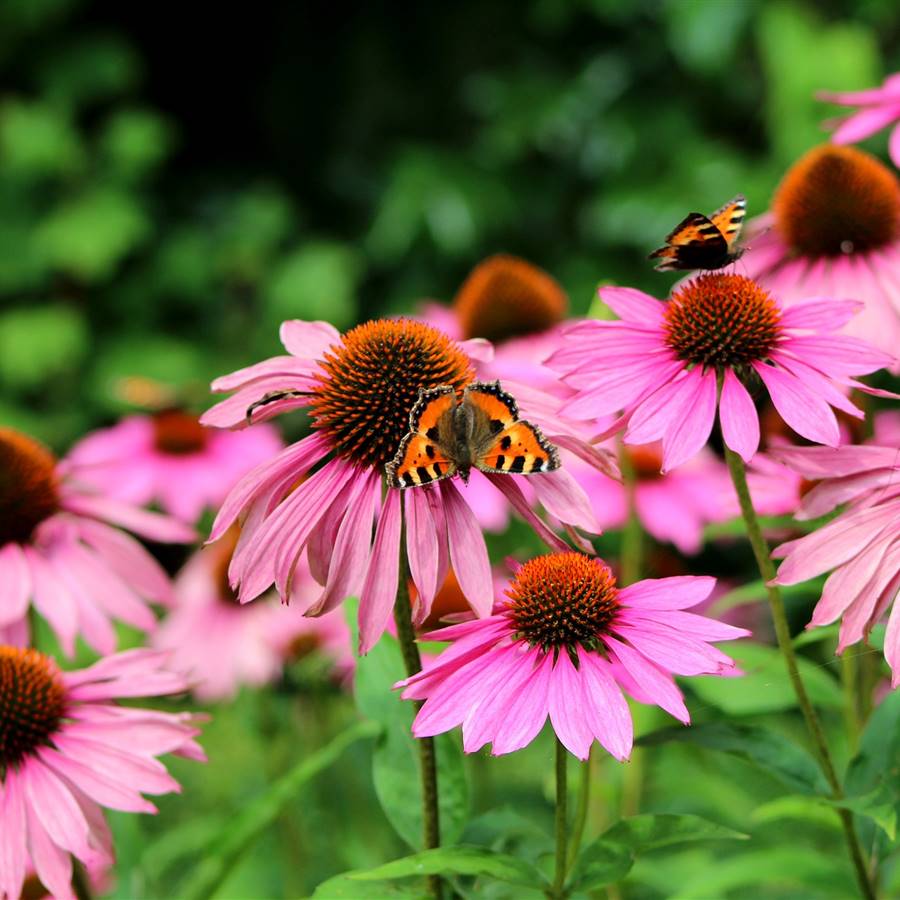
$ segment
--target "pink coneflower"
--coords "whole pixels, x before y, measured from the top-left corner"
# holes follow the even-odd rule
[[[78,443],[69,454],[69,461],[78,467],[80,480],[110,496],[138,505],[158,502],[162,509],[186,522],[195,524],[206,508],[218,508],[232,485],[252,468],[282,450],[283,443],[273,426],[265,426],[245,432],[225,432],[203,428],[195,416],[178,409],[166,409],[150,415],[129,416],[114,426],[93,432]]]
[[[174,604],[152,639],[155,647],[171,652],[169,667],[186,675],[197,698],[206,701],[232,698],[242,684],[257,686],[273,680],[280,674],[287,658],[320,647],[337,657],[341,678],[353,667],[349,632],[340,610],[316,619],[302,617],[297,609],[284,607],[271,597],[249,605],[241,605],[228,583],[227,568],[239,536],[238,526],[233,526],[221,540],[198,551],[189,559],[174,580]],[[305,571],[295,576],[294,591],[299,597],[312,590],[311,576]]]
[[[204,423],[227,428],[246,428],[248,408],[264,399],[253,415],[264,419],[293,408],[308,407],[314,432],[244,477],[228,496],[211,530],[214,541],[243,513],[243,534],[228,571],[232,585],[240,584],[239,599],[249,601],[275,584],[283,599],[290,595],[294,571],[304,551],[314,578],[325,588],[299,603],[302,611],[315,616],[332,610],[348,596],[360,596],[360,647],[365,653],[379,638],[390,616],[398,585],[402,503],[407,524],[404,549],[418,594],[415,621],[423,621],[450,562],[458,574],[463,591],[478,614],[489,615],[492,604],[489,561],[482,533],[462,491],[452,479],[403,492],[383,489],[384,466],[392,460],[409,427],[409,415],[421,389],[450,384],[459,392],[474,378],[469,352],[484,352],[484,343],[456,343],[429,325],[402,319],[371,321],[341,335],[328,323],[285,322],[281,330],[282,342],[291,355],[273,358],[215,381],[213,390],[237,392],[204,414]],[[563,469],[529,478],[546,510],[565,523],[595,529],[587,497]],[[491,475],[490,480],[549,542],[563,544],[532,511],[513,476]]]
[[[734,662],[708,642],[739,638],[750,632],[683,611],[705,599],[715,584],[714,578],[689,576],[643,581],[619,590],[611,571],[601,560],[569,551],[532,559],[519,569],[507,592],[507,599],[498,603],[489,618],[466,622],[424,635],[422,639],[453,642],[427,669],[400,683],[404,698],[425,701],[414,722],[413,733],[418,737],[432,736],[462,725],[465,751],[473,752],[491,741],[494,756],[521,749],[535,738],[549,715],[556,734],[567,750],[585,760],[595,739],[620,761],[629,757],[632,744],[632,719],[621,688],[640,702],[658,705],[685,724],[690,717],[672,675],[726,674],[734,670]]]
[[[705,274],[683,285],[666,304],[632,288],[600,288],[600,296],[622,321],[585,320],[568,329],[564,346],[549,360],[579,393],[562,411],[572,416],[595,417],[624,410],[625,444],[640,444],[662,440],[664,472],[686,462],[704,446],[712,430],[717,408],[725,444],[748,462],[759,447],[759,419],[746,384],[761,380],[783,420],[798,434],[814,442],[836,446],[840,435],[832,406],[858,418],[864,415],[837,389],[841,384],[872,392],[850,376],[868,374],[895,360],[858,339],[833,334],[856,312],[859,303],[818,298],[786,309],[767,291],[742,274]],[[717,392],[717,378],[722,380],[721,395]]]
[[[104,807],[129,812],[157,812],[141,794],[166,794],[180,788],[156,757],[167,752],[202,761],[205,754],[193,739],[199,733],[196,716],[115,705],[116,699],[180,693],[187,687],[183,678],[162,669],[165,654],[144,650],[133,650],[107,657],[89,668],[62,673],[52,659],[33,649],[0,646],[0,829],[0,897],[19,898],[27,872],[32,869],[55,898],[72,898],[72,856],[83,862],[89,870],[113,862],[112,838],[102,812]]]
[[[138,542],[114,526],[121,526],[153,541],[191,541],[195,532],[176,520],[140,509],[86,489],[78,480],[77,470],[65,459],[58,463],[48,450],[31,438],[12,429],[0,428],[0,583],[4,588],[0,604],[0,626],[8,626],[23,618],[31,604],[50,623],[66,653],[72,654],[77,633],[101,654],[115,650],[116,636],[110,619],[118,619],[144,631],[155,627],[155,618],[146,601],[168,602],[171,586],[163,570]]]
[[[859,149],[828,144],[812,149],[788,171],[774,195],[771,211],[749,225],[748,249],[741,261],[742,269],[777,296],[786,308],[811,297],[834,297],[858,300],[865,304],[860,314],[845,321],[843,332],[864,339],[893,356],[900,341],[900,184],[895,173],[875,158]]]
[[[659,442],[651,444],[624,447],[634,479],[634,496],[635,512],[645,531],[658,541],[673,543],[683,554],[696,554],[702,548],[704,527],[725,517],[722,510],[722,493],[731,490],[726,467],[711,451],[704,449],[683,465],[665,475],[661,473],[662,451]],[[621,528],[628,518],[629,508],[627,491],[624,485],[602,476],[593,469],[582,464],[572,470],[590,497],[597,520],[603,529]]]
[[[825,123],[835,128],[831,140],[837,144],[853,144],[865,139],[889,126],[894,125],[889,140],[889,152],[894,164],[900,166],[900,104],[900,72],[887,77],[880,88],[847,92],[820,92],[817,98],[843,106],[860,107],[857,111],[833,122]]]
[[[772,448],[771,455],[809,480],[820,481],[804,496],[797,519],[815,519],[846,503],[844,511],[827,524],[807,536],[779,545],[771,555],[783,559],[774,583],[784,585],[795,584],[831,571],[808,628],[825,625],[841,618],[838,652],[865,638],[870,630],[885,614],[900,591],[900,447],[894,446],[792,447]],[[885,641],[885,657],[892,670],[894,688],[900,681],[900,608],[896,603],[890,613]]]

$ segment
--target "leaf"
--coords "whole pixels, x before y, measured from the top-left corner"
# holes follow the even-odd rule
[[[327,880],[316,887],[312,895],[312,900],[378,900],[396,898],[403,900],[429,900],[430,893],[422,887],[381,881],[362,882],[354,877],[355,872],[346,872]]]
[[[701,840],[716,839],[747,839],[748,835],[692,814],[642,814],[619,821],[602,835],[603,840],[625,846],[637,855],[671,844]]]
[[[349,877],[355,880],[392,879],[436,874],[443,875],[461,875],[487,877],[522,886],[533,887],[537,884],[546,884],[546,880],[540,871],[529,863],[516,857],[475,846],[457,845],[428,850],[384,864],[368,871],[352,873]]]
[[[861,739],[858,753],[849,764],[844,782],[845,790],[849,798],[864,798],[874,795],[878,817],[889,825],[891,820],[885,816],[884,804],[892,803],[896,815],[900,810],[900,692],[894,691],[887,695],[873,712]],[[876,839],[876,834],[870,826],[860,823],[865,843],[872,844]],[[876,816],[865,813],[870,818],[877,822]],[[879,822],[883,830],[888,830]],[[854,808],[855,812],[863,812]]]
[[[573,867],[568,880],[569,891],[586,891],[617,882],[626,876],[634,864],[634,856],[627,846],[606,841],[602,836],[581,850]]]
[[[229,820],[226,826],[209,844],[204,854],[198,854],[200,862],[192,874],[188,876],[174,895],[185,899],[211,897],[244,853],[266,828],[270,826],[307,783],[337,760],[346,748],[357,741],[376,735],[379,727],[372,722],[361,722],[354,725],[336,736],[329,744],[302,760]]]
[[[735,678],[723,678],[719,676],[701,676],[691,680],[690,687],[702,699],[731,715],[751,715],[794,708],[796,704],[796,698],[785,671],[783,658],[777,648],[750,642],[742,642],[730,651],[745,675]],[[802,658],[798,658],[799,669],[813,703],[820,706],[841,708],[843,700],[839,684],[826,670]]]
[[[411,717],[402,730],[391,729],[385,732],[376,746],[373,759],[373,777],[376,794],[387,817],[400,836],[414,849],[421,848],[423,835],[421,785],[418,776],[419,758],[418,740],[411,736]],[[447,733],[434,738],[437,758],[441,839],[451,843],[459,838],[468,817],[469,793],[462,751],[456,738]]]
[[[756,726],[718,722],[683,728],[666,728],[644,736],[637,743],[643,746],[651,746],[670,741],[680,741],[732,754],[747,760],[779,780],[790,788],[803,794],[828,796],[829,791],[817,764],[809,753],[778,733]]]
[[[822,797],[820,801],[832,807],[848,809],[855,813],[868,817],[880,827],[891,841],[895,840],[896,836],[897,814],[898,816],[896,789],[884,781],[866,795],[845,797],[838,800],[828,800]]]
[[[840,830],[840,820],[834,815],[833,810],[819,802],[822,798],[804,795],[796,795],[792,794],[776,798],[755,808],[751,816],[753,822],[763,824],[790,819],[796,820],[835,830]]]

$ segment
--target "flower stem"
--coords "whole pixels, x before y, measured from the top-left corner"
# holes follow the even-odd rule
[[[767,586],[767,594],[778,644],[786,664],[789,677],[811,738],[817,759],[832,792],[833,799],[840,800],[843,796],[843,790],[831,756],[820,720],[810,699],[800,673],[791,637],[783,600],[779,588],[771,583],[776,575],[767,542],[762,533],[749,490],[744,463],[741,457],[725,445],[725,455],[731,477],[737,494],[748,537],[756,560],[759,572]],[[877,896],[869,877],[852,816],[848,810],[839,807],[838,812],[862,896],[873,900]]]
[[[567,751],[560,740],[556,737],[555,748],[556,797],[555,824],[556,845],[555,864],[555,874],[552,891],[552,896],[558,900],[564,897],[564,887],[567,871]]]
[[[578,799],[573,822],[572,833],[569,843],[568,859],[567,866],[571,869],[578,855],[586,824],[589,806],[592,780],[593,754],[593,743],[587,759],[581,764],[581,778]]]
[[[844,711],[849,747],[851,754],[855,754],[858,748],[860,733],[860,721],[858,705],[858,663],[856,655],[845,651],[841,656],[841,679],[843,687],[844,703]]]
[[[643,536],[641,524],[637,514],[636,503],[636,472],[627,451],[620,443],[619,460],[626,494],[627,508],[627,518],[622,533],[622,540],[620,554],[620,575],[619,582],[624,586],[632,584],[639,580],[643,559]]]
[[[421,660],[413,629],[409,588],[409,575],[405,547],[406,527],[401,497],[401,534],[399,560],[398,585],[394,613],[398,639],[408,677],[422,670]],[[440,847],[440,837],[437,766],[434,739],[428,737],[418,739],[423,811],[423,841],[425,850]],[[441,900],[442,894],[441,878],[431,874],[428,879],[430,893],[437,900]],[[416,710],[422,706],[421,702],[415,702]]]

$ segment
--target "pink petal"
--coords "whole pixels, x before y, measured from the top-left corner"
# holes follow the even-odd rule
[[[70,855],[62,849],[55,845],[37,818],[35,811],[32,807],[26,807],[27,829],[27,839],[32,863],[39,879],[56,900],[74,900],[75,896],[71,888],[72,868],[72,860]]]
[[[716,579],[708,576],[675,576],[661,579],[646,579],[620,590],[618,595],[620,604],[638,609],[659,610],[685,609],[700,603],[709,596],[715,586]]]
[[[3,584],[3,596],[0,602],[0,627],[16,622],[25,616],[28,609],[32,590],[28,564],[22,549],[17,543],[11,542],[0,548],[0,578]]]
[[[601,533],[589,499],[583,489],[567,470],[561,469],[551,472],[530,476],[530,483],[533,487],[539,501],[550,515],[561,521],[578,527],[595,534]]]
[[[84,515],[121,526],[147,539],[164,543],[191,543],[196,539],[196,533],[193,528],[168,516],[147,511],[115,499],[98,495],[92,495],[69,493],[63,497],[62,506],[69,511]]]
[[[663,473],[667,473],[696,455],[706,443],[712,430],[716,408],[716,377],[713,371],[693,378],[695,370],[686,378],[697,382],[691,402],[686,404],[672,426],[663,437]]]
[[[660,326],[666,304],[634,288],[608,286],[599,288],[598,293],[600,299],[616,313],[621,320],[647,327]]]
[[[623,761],[629,758],[633,742],[633,723],[627,702],[610,674],[608,664],[595,653],[585,652],[580,648],[578,654],[581,667],[581,680],[585,701],[584,715],[587,725],[602,746],[616,758]]]
[[[534,529],[538,536],[552,549],[561,552],[565,552],[572,549],[539,518],[534,513],[516,481],[511,477],[494,473],[485,473],[488,479],[506,498],[523,519]]]
[[[23,777],[26,801],[53,842],[81,859],[89,856],[91,852],[88,840],[88,825],[79,806],[69,790],[52,771],[46,768],[42,763],[29,761]]]
[[[900,124],[899,124],[893,128],[890,135],[888,148],[890,157],[895,166],[900,167]]]
[[[559,653],[550,676],[548,699],[549,714],[554,731],[561,742],[573,755],[582,760],[587,759],[594,736],[593,732],[588,722],[587,709],[591,701],[585,697],[581,682],[586,678],[586,674],[575,669],[566,650],[562,649]]]
[[[460,347],[472,361],[484,363],[490,363],[494,358],[494,348],[491,342],[483,338],[474,338],[458,342]]]
[[[0,783],[0,819],[3,823],[3,838],[0,842],[0,895],[18,899],[26,875],[28,860],[26,845],[26,817],[21,785],[21,778],[16,770],[10,769],[7,773],[4,781]]]
[[[668,628],[664,628],[660,626],[651,628],[644,623],[638,628],[625,624],[616,627],[616,635],[627,640],[633,648],[661,668],[679,675],[694,675],[716,673],[733,667],[733,663],[729,658],[713,647]]]
[[[389,489],[384,499],[368,569],[361,593],[359,609],[359,652],[364,655],[372,648],[386,628],[396,599],[399,576],[399,562],[401,527],[400,490]]]
[[[836,447],[840,441],[839,429],[834,414],[826,403],[816,395],[805,388],[798,378],[774,367],[754,362],[753,367],[757,371],[764,383],[778,412],[787,425],[803,437],[815,442]]]
[[[412,489],[405,492],[405,507],[407,527],[406,536],[406,550],[410,567],[410,573],[417,590],[417,618],[422,609],[430,608],[439,586],[437,579],[438,573],[438,548],[439,534],[432,516],[425,492]]]
[[[33,589],[33,600],[36,610],[47,619],[59,639],[65,653],[70,656],[74,654],[74,640],[78,629],[77,608],[69,591],[61,581],[46,559],[34,548],[24,546],[23,551],[28,562]]]
[[[750,461],[758,449],[760,436],[759,419],[753,402],[748,392],[731,369],[726,369],[720,401],[719,413],[724,442],[746,462]]]
[[[532,667],[527,680],[519,687],[516,697],[510,702],[503,721],[494,735],[492,750],[493,755],[499,755],[516,751],[528,745],[540,733],[548,714],[548,699],[550,680],[553,667],[551,654],[540,654],[540,660]]]
[[[895,601],[887,625],[884,648],[885,658],[892,671],[891,687],[895,690],[900,682],[900,604]]]
[[[640,654],[627,645],[611,637],[605,637],[604,642],[625,669],[652,701],[684,724],[689,724],[690,716],[680,691],[670,676],[664,673]]]
[[[463,593],[478,616],[483,618],[490,615],[493,605],[493,585],[487,549],[482,532],[471,510],[460,495],[455,485],[450,481],[441,481],[439,485],[445,514],[451,563]]]
[[[279,334],[282,344],[289,353],[296,357],[303,359],[319,359],[328,348],[340,341],[340,334],[330,323],[323,321],[288,320],[281,324]]]
[[[832,300],[824,298],[813,298],[809,300],[794,304],[782,311],[782,325],[786,328],[819,332],[839,330],[864,308],[865,304],[855,300]]]
[[[863,140],[900,118],[900,102],[882,107],[864,109],[847,117],[832,135],[832,142],[839,144],[852,144]]]

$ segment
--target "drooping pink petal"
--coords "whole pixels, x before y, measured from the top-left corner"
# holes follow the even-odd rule
[[[191,543],[196,537],[195,529],[173,518],[141,509],[108,497],[71,493],[63,495],[62,506],[69,511],[118,525],[150,540],[166,543]]]
[[[494,473],[487,473],[487,478],[506,498],[523,519],[535,530],[537,534],[551,549],[563,552],[569,549],[567,544],[557,535],[539,518],[535,515],[530,505],[516,482],[512,478]]]
[[[389,489],[386,494],[380,515],[373,547],[360,597],[359,612],[359,652],[364,655],[372,648],[386,628],[396,599],[399,575],[399,559],[401,532],[401,499],[399,490]]]
[[[430,608],[439,587],[438,580],[438,531],[432,515],[425,491],[406,490],[404,498],[407,527],[406,536],[406,550],[410,568],[410,573],[417,590],[416,609],[416,619],[420,618],[422,610]]]
[[[16,543],[10,542],[0,548],[0,580],[3,584],[2,595],[0,599],[0,627],[6,626],[19,620],[24,617],[28,609],[32,588],[28,565],[21,547]]]
[[[562,468],[552,472],[531,476],[529,482],[533,487],[538,499],[550,515],[561,521],[581,528],[594,534],[599,534],[600,530],[587,494],[569,472]]]
[[[558,655],[549,678],[548,709],[554,731],[562,744],[574,755],[581,760],[587,759],[594,736],[586,714],[591,705],[591,700],[585,697],[583,690],[583,682],[587,678],[586,670],[581,672],[575,669],[567,653],[563,650]]]
[[[0,841],[0,896],[6,895],[11,898],[19,898],[26,874],[28,858],[26,846],[26,816],[20,775],[12,768],[0,784],[0,819],[4,824],[3,837]]]
[[[38,819],[34,808],[26,804],[27,841],[31,859],[36,873],[42,883],[56,900],[74,900],[75,896],[71,886],[72,872],[72,857],[54,843]]]
[[[492,754],[498,755],[516,751],[526,746],[538,735],[548,717],[548,700],[550,680],[552,672],[552,654],[542,654],[538,662],[531,667],[527,680],[518,689],[517,694],[509,704],[504,719],[495,733],[493,739]]]
[[[731,369],[726,369],[719,407],[719,414],[723,438],[726,445],[740,456],[746,462],[750,461],[759,447],[760,431],[758,414],[749,393]]]
[[[585,718],[588,726],[601,745],[617,759],[624,761],[630,757],[633,741],[633,723],[628,705],[610,673],[608,664],[596,654],[588,653],[579,648],[578,656],[581,665],[582,685],[585,702]]]
[[[672,426],[663,437],[663,464],[662,471],[666,473],[682,464],[695,455],[706,443],[712,430],[716,408],[716,375],[711,371],[701,375],[696,368],[684,380],[694,382],[694,393],[691,402],[686,404]]]
[[[603,641],[639,686],[644,690],[653,703],[658,705],[684,724],[690,724],[690,715],[684,703],[683,697],[673,680],[634,649],[612,637],[606,637]]]
[[[790,427],[801,436],[815,442],[836,447],[840,441],[839,429],[834,414],[828,405],[816,394],[804,388],[798,378],[774,367],[754,362],[753,366],[762,379],[779,414]]]
[[[80,808],[69,790],[52,771],[48,770],[39,760],[28,762],[22,781],[24,785],[26,802],[48,835],[55,844],[80,858],[91,855],[88,840],[88,825]]]
[[[487,549],[481,530],[471,510],[462,498],[452,481],[443,481],[439,483],[446,518],[448,541],[451,563],[463,593],[478,616],[483,618],[490,615],[493,605],[493,588]]]

